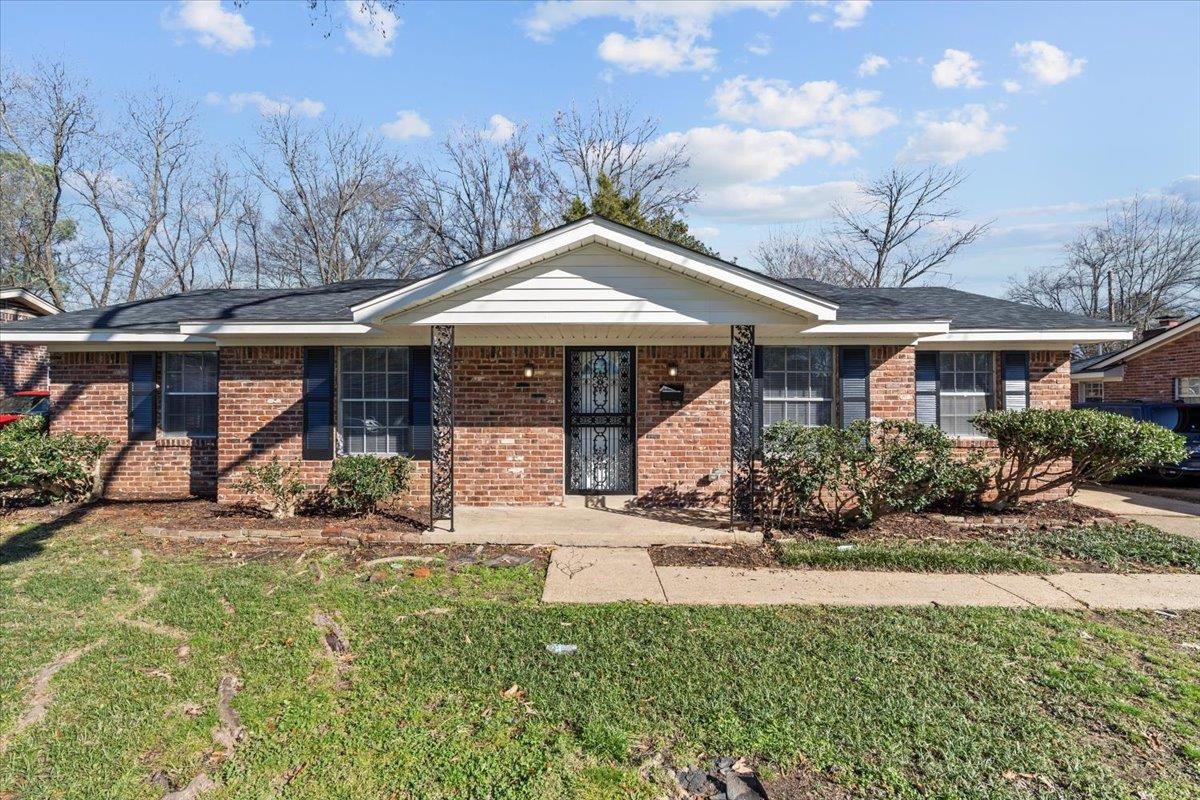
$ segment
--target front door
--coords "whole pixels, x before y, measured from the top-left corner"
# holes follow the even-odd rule
[[[565,404],[567,493],[575,494],[631,494],[635,492],[635,361],[633,348],[566,348],[566,397]]]

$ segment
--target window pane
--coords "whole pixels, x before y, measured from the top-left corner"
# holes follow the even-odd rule
[[[410,452],[408,399],[409,389],[409,348],[346,348],[342,350],[340,383],[342,400],[340,425],[342,432],[343,450],[348,453],[398,454]]]
[[[365,348],[363,354],[363,370],[369,372],[387,372],[386,353],[386,348]]]
[[[762,423],[764,427],[785,419],[806,425],[829,424],[832,418],[833,368],[832,348],[823,346],[798,346],[794,347],[764,347]]]
[[[343,371],[362,371],[362,348],[349,347],[341,349],[341,367]]]

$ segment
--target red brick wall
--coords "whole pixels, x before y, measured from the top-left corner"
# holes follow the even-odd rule
[[[1030,369],[1029,384],[1030,406],[1034,408],[1067,409],[1071,407],[1070,355],[1069,351],[1030,351],[1029,356]]]
[[[728,475],[710,481],[708,475],[718,468],[727,474],[730,462],[730,356],[728,347],[673,346],[669,347],[640,347],[637,351],[637,376],[638,492],[644,502],[693,505],[713,502],[729,491]],[[685,392],[683,405],[665,403],[659,400],[659,390],[663,382],[683,383]],[[670,378],[667,371],[671,363],[678,365],[678,375]]]
[[[245,477],[245,465],[268,463],[276,454],[282,462],[299,463],[301,478],[313,492],[325,486],[332,460],[302,460],[303,407],[302,403],[303,347],[227,347],[220,350],[219,425],[219,501],[223,503],[246,502],[249,498],[233,486]],[[417,504],[428,501],[428,461],[418,461],[410,492],[400,501]]]
[[[563,386],[564,349],[560,347],[456,347],[454,406],[455,426],[455,500],[464,505],[561,504],[564,488]],[[525,378],[523,372],[525,364],[534,365],[534,377]]]
[[[879,419],[915,419],[915,348],[911,346],[877,346],[870,347],[871,359],[871,372],[869,378],[869,392],[870,416]]]
[[[154,441],[128,441],[128,367],[126,354],[109,352],[50,354],[51,430],[101,434],[112,442],[101,463],[104,496],[119,499],[159,499],[214,495],[216,491],[216,443],[212,440],[164,439]]]
[[[1134,358],[1125,364],[1125,373],[1122,381],[1104,383],[1105,400],[1142,400],[1170,402],[1175,400],[1175,378],[1200,375],[1200,331],[1194,331]]]
[[[49,379],[48,362],[48,355],[45,347],[26,345],[7,344],[0,342],[0,397],[18,391],[48,388]],[[22,307],[0,305],[0,324],[31,318],[35,316]],[[0,333],[0,340],[4,338]]]

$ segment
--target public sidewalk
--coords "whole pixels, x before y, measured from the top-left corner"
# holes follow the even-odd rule
[[[794,569],[748,569],[717,567],[654,567],[645,548],[559,547],[551,554],[542,601],[550,603],[601,603],[627,601],[690,605],[979,606],[1022,608],[1200,609],[1200,574],[1137,574],[1067,573],[1052,575],[989,575],[862,571],[829,571]]]
[[[1104,511],[1158,528],[1166,532],[1200,539],[1200,504],[1182,500],[1143,494],[1117,486],[1100,487],[1079,489],[1073,498],[1075,503]]]

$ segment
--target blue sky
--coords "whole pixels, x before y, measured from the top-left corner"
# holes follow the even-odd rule
[[[295,112],[356,122],[384,133],[402,154],[420,158],[454,124],[546,123],[556,108],[597,98],[625,101],[660,118],[665,137],[687,141],[702,199],[688,217],[694,229],[724,255],[748,264],[750,247],[773,227],[795,225],[817,232],[829,201],[897,161],[956,163],[971,174],[958,202],[970,220],[996,219],[992,234],[953,264],[953,280],[961,288],[1000,294],[1007,276],[1052,261],[1078,225],[1101,215],[1104,203],[1139,192],[1200,194],[1200,3],[864,3],[860,2],[638,3],[406,3],[388,21],[386,38],[357,24],[357,2],[329,2],[330,20],[312,19],[301,4],[254,0],[240,8],[212,2],[3,2],[0,6],[0,52],[18,67],[36,56],[61,57],[91,80],[107,104],[157,81],[198,102],[202,131],[216,150],[250,138],[260,115],[289,104]]]

